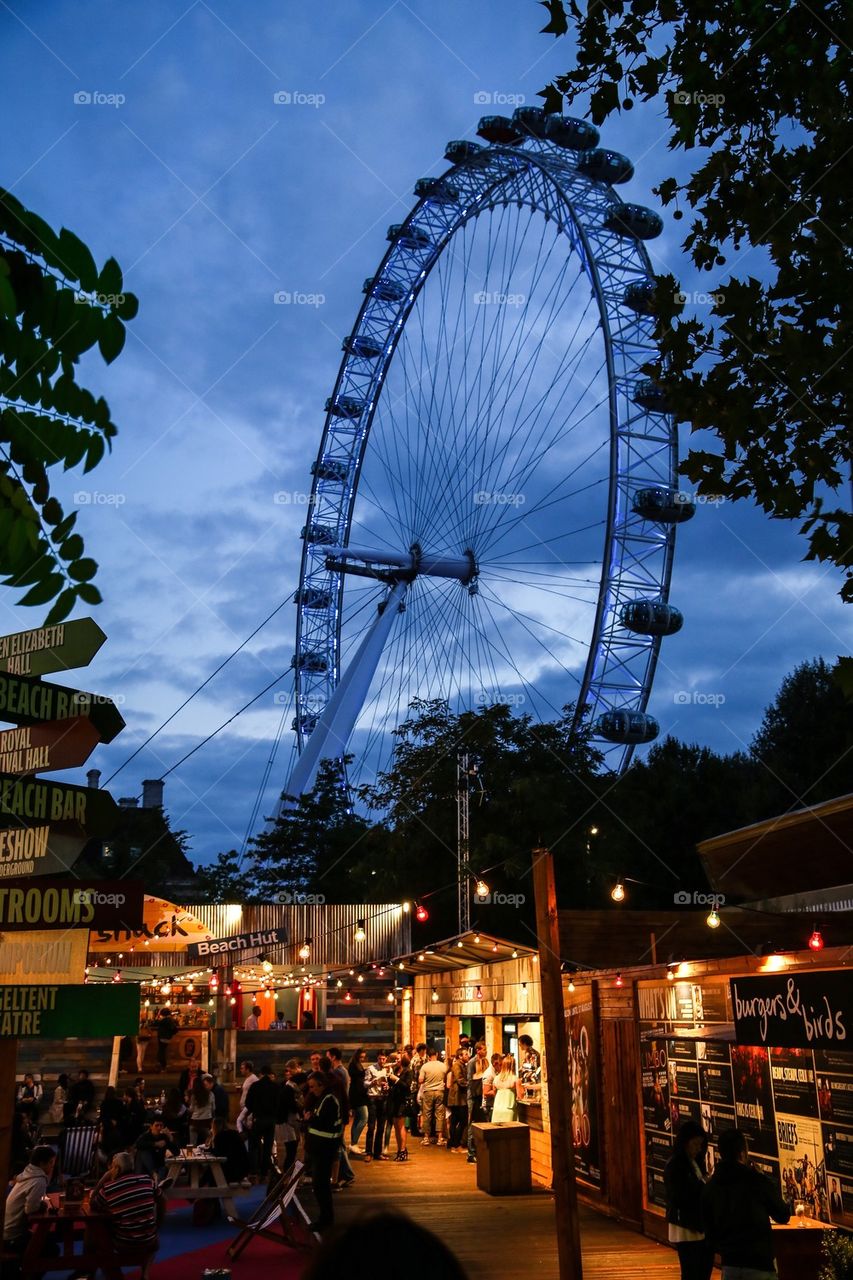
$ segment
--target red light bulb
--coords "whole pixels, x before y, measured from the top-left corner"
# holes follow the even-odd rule
[[[426,922],[429,918],[429,910],[422,904],[418,904],[415,911],[416,919],[421,923]]]
[[[816,952],[822,950],[824,946],[824,941],[821,933],[819,929],[815,927],[808,941],[808,945],[811,950]]]

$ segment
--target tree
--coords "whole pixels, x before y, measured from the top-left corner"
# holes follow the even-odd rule
[[[846,572],[841,596],[853,600],[853,516],[838,503],[851,474],[853,443],[846,355],[850,347],[853,276],[848,231],[853,219],[853,201],[846,157],[850,144],[850,64],[846,5],[840,0],[812,6],[788,0],[616,0],[542,0],[551,18],[544,31],[564,35],[571,24],[578,44],[574,67],[542,91],[547,109],[556,111],[588,94],[592,119],[597,123],[633,106],[633,98],[655,103],[667,122],[670,150],[699,150],[692,173],[683,181],[669,176],[655,191],[679,220],[684,204],[695,214],[683,246],[697,268],[716,273],[710,318],[684,317],[684,298],[673,276],[659,276],[654,300],[661,357],[645,371],[665,388],[676,419],[716,432],[722,447],[718,454],[694,448],[680,468],[704,494],[753,499],[772,516],[805,520],[800,531],[808,536],[808,558],[832,561]],[[765,279],[718,276],[727,252],[757,249],[766,265]]]
[[[696,850],[698,842],[755,820],[751,804],[757,772],[755,764],[743,752],[723,757],[705,747],[684,743],[668,735],[662,742],[654,744],[644,758],[637,759],[620,779],[604,779],[601,808],[596,812],[595,857],[603,887],[597,905],[607,905],[611,887],[621,876],[640,881],[640,885],[626,884],[632,906],[673,907],[673,894],[680,889],[706,891],[708,882]]]
[[[851,791],[851,761],[853,757],[853,708],[834,677],[835,671],[821,658],[803,663],[784,679],[775,700],[766,710],[761,724],[749,747],[759,766],[755,801],[757,819],[812,805]]]
[[[125,340],[124,322],[133,318],[138,308],[137,298],[124,290],[121,269],[110,257],[99,272],[88,247],[64,226],[58,234],[8,192],[0,188],[0,575],[4,586],[27,590],[17,603],[33,607],[54,602],[45,622],[56,623],[67,617],[79,600],[90,606],[102,600],[92,581],[98,566],[85,555],[83,537],[75,530],[77,512],[66,515],[50,487],[49,468],[60,462],[66,471],[80,465],[86,474],[98,464],[117,432],[107,402],[76,382],[76,367],[83,354],[96,345],[107,364],[119,355]]]
[[[108,841],[91,841],[84,850],[80,862],[75,868],[75,874],[91,874],[112,879],[128,878],[142,880],[147,892],[178,900],[196,899],[198,888],[194,868],[187,855],[190,841],[186,831],[172,831],[168,818],[161,806],[121,807],[117,825]]]

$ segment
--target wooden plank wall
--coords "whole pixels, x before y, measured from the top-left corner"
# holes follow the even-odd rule
[[[606,1205],[618,1216],[638,1225],[642,1222],[642,1157],[640,1133],[641,1100],[639,1038],[634,1013],[634,986],[629,980],[619,989],[610,978],[596,983],[599,1015],[599,1055],[601,1086],[600,1111],[602,1134],[601,1156]]]

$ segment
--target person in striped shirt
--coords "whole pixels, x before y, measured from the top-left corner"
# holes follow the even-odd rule
[[[91,1198],[91,1212],[107,1214],[110,1220],[110,1229],[117,1254],[132,1253],[136,1255],[147,1254],[142,1269],[141,1280],[147,1280],[150,1264],[159,1246],[157,1230],[157,1203],[153,1179],[148,1175],[134,1173],[134,1159],[128,1152],[120,1152],[115,1155],[107,1172],[96,1186]]]

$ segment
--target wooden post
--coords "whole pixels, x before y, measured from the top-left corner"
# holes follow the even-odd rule
[[[15,1108],[16,1088],[17,1041],[14,1037],[0,1040],[0,1184],[5,1190],[10,1174],[12,1150],[12,1127]]]
[[[548,1069],[548,1097],[559,1275],[560,1280],[583,1280],[572,1133],[572,1103],[568,1045],[562,987],[559,935],[553,860],[550,849],[538,848],[533,851],[533,878],[539,958],[544,1045]]]

